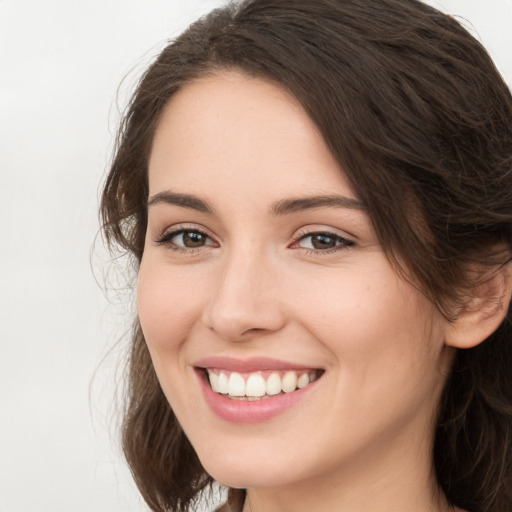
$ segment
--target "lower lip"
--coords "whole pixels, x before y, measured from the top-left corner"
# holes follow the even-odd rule
[[[305,387],[290,393],[285,393],[273,396],[265,399],[253,401],[239,400],[235,400],[228,398],[224,395],[214,392],[207,381],[203,371],[198,371],[199,380],[206,402],[214,413],[224,420],[235,423],[256,423],[266,421],[277,416],[293,406],[306,397],[309,392],[316,384],[319,380],[316,380]]]

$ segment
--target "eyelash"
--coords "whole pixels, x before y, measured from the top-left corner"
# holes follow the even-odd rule
[[[334,247],[326,249],[304,248],[307,254],[326,255],[346,249],[354,245],[353,241],[343,237],[336,233],[323,230],[301,232],[292,242],[289,247],[295,249],[300,249],[299,242],[305,240],[309,237],[318,236],[323,236],[327,238],[333,239],[336,244]],[[215,244],[207,244],[197,247],[186,247],[178,245],[171,241],[175,237],[181,234],[192,233],[213,241],[213,238],[203,231],[194,227],[179,227],[171,231],[163,233],[160,237],[155,240],[156,244],[164,246],[173,251],[189,254],[193,254],[198,252],[209,246],[215,246]]]

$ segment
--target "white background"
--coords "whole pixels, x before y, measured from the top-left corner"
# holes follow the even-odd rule
[[[139,73],[165,42],[201,14],[220,4],[221,0],[0,0],[0,512],[125,512],[146,510],[135,490],[117,445],[115,391],[119,379],[118,361],[123,347],[116,342],[127,328],[131,304],[130,292],[109,294],[110,303],[92,275],[103,281],[106,257],[99,240],[92,266],[90,252],[98,227],[96,210],[99,184],[107,166],[118,116]],[[512,84],[512,0],[431,0],[449,13],[460,15],[490,51],[508,83]]]

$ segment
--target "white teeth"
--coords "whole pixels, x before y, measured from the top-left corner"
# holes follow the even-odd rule
[[[310,383],[317,379],[317,373],[311,370],[308,372],[303,371],[298,375],[296,371],[288,371],[281,377],[282,373],[276,371],[271,373],[265,380],[261,372],[256,372],[242,375],[240,372],[227,372],[220,370],[207,370],[210,384],[213,391],[222,394],[227,395],[231,398],[251,401],[258,400],[282,393],[291,393],[297,389],[301,389],[305,387]]]
[[[214,391],[219,392],[219,374],[212,372],[208,374],[209,378],[209,381],[211,386]]]
[[[298,378],[297,383],[297,387],[300,389],[304,388],[306,386],[310,383],[310,379],[307,373],[304,373]]]
[[[260,397],[265,395],[266,391],[266,384],[264,378],[259,374],[251,374],[248,379],[246,385],[246,389],[245,394],[249,397]]]
[[[284,376],[282,380],[282,390],[286,393],[294,392],[297,386],[297,376],[296,372],[290,371],[288,371]]]
[[[278,373],[274,372],[267,378],[266,385],[266,393],[269,395],[275,395],[281,393],[282,389],[281,384],[281,379]]]
[[[229,390],[228,383],[228,378],[225,373],[221,372],[219,375],[218,384],[218,390],[214,390],[219,393],[224,394],[228,394]]]
[[[229,378],[228,385],[228,394],[231,396],[246,396],[246,390],[245,381],[241,374],[236,372],[232,372]]]

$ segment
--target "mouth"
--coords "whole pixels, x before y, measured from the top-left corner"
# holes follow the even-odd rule
[[[209,368],[199,368],[204,374],[206,380],[214,392],[232,400],[245,401],[262,401],[280,395],[289,394],[306,387],[322,376],[324,370],[316,369],[304,369],[262,370],[250,372],[240,372],[219,368]]]
[[[202,359],[194,365],[206,402],[214,414],[223,420],[233,424],[253,424],[268,421],[301,403],[312,403],[307,397],[311,396],[325,372],[322,368],[309,367],[290,362],[267,358],[236,359],[229,357],[212,356]]]

